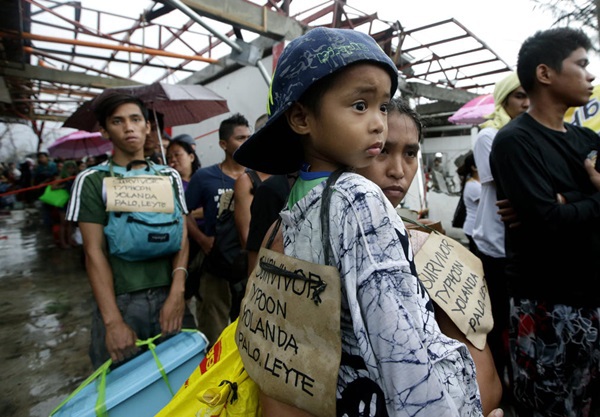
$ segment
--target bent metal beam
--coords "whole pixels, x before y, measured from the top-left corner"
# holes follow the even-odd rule
[[[182,59],[186,59],[214,64],[219,63],[218,59],[202,57],[203,56],[181,54],[165,51],[149,48],[144,48],[132,46],[103,44],[103,43],[85,41],[76,39],[69,39],[31,34],[33,33],[21,32],[19,36],[26,39],[51,42],[56,43],[92,47],[111,50],[116,50],[135,53],[175,58]],[[13,33],[2,31],[0,31],[0,37],[16,37],[18,35]]]

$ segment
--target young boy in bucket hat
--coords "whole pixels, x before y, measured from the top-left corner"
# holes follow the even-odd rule
[[[378,185],[349,170],[368,166],[381,151],[387,136],[387,105],[398,86],[397,68],[371,37],[357,31],[338,29],[316,28],[291,42],[284,50],[278,62],[270,89],[267,124],[236,150],[234,157],[243,166],[272,174],[284,174],[300,170],[299,177],[291,191],[287,207],[281,212],[285,255],[325,265],[320,222],[321,197],[326,179],[333,171],[346,169],[334,185],[330,205],[329,234],[333,263],[338,268],[342,282],[341,330],[342,338],[342,359],[339,372],[337,395],[337,415],[481,416],[482,410],[473,361],[465,345],[443,335],[435,321],[432,302],[417,278],[407,231],[391,204]],[[285,406],[265,397],[263,412],[267,415],[294,415]]]

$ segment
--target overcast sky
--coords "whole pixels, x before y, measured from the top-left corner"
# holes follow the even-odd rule
[[[405,29],[411,29],[451,18],[455,18],[503,59],[510,67],[516,68],[517,55],[521,44],[528,36],[533,35],[536,31],[550,28],[555,19],[549,12],[540,8],[537,3],[529,0],[394,0],[348,0],[347,4],[359,10],[369,13],[377,12],[380,19],[394,21],[398,19]],[[600,78],[600,56],[590,55],[591,62],[590,70]],[[302,5],[305,0],[297,0]]]
[[[440,0],[400,1],[378,0],[348,0],[349,5],[356,5],[357,9],[367,12],[377,11],[380,18],[400,21],[406,29],[410,29],[454,17],[510,65],[516,67],[516,59],[519,48],[523,41],[538,30],[548,29],[553,22],[552,15],[537,8],[533,9],[536,4],[530,0]]]

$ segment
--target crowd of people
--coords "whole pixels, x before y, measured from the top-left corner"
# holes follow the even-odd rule
[[[107,154],[90,155],[80,159],[53,158],[46,152],[42,151],[35,154],[36,160],[29,156],[20,162],[13,161],[1,164],[0,173],[0,194],[8,193],[0,198],[0,209],[11,210],[18,207],[27,208],[39,207],[42,220],[43,227],[52,233],[56,245],[61,248],[66,249],[73,247],[79,247],[82,243],[77,241],[76,230],[76,225],[66,221],[64,217],[66,201],[54,204],[51,200],[49,204],[43,196],[48,186],[52,190],[64,190],[71,195],[73,182],[78,173],[107,159]]]
[[[288,44],[279,58],[270,89],[268,114],[257,119],[254,126],[239,112],[221,121],[218,140],[225,157],[219,162],[202,168],[191,135],[168,136],[160,119],[154,124],[143,101],[125,94],[110,95],[94,109],[102,133],[115,147],[110,157],[87,168],[78,161],[50,161],[46,153],[38,154],[37,165],[30,161],[5,166],[3,179],[13,187],[27,187],[63,178],[71,196],[67,205],[54,211],[61,230],[57,244],[70,246],[71,225],[77,224],[81,233],[86,269],[95,300],[91,333],[90,356],[96,368],[110,359],[117,366],[140,352],[135,341],[161,334],[162,340],[186,328],[198,328],[212,344],[238,315],[248,278],[257,265],[257,254],[276,219],[280,218],[280,251],[286,256],[337,268],[341,281],[341,351],[336,400],[337,416],[502,416],[501,404],[514,406],[519,417],[600,417],[600,299],[591,288],[599,270],[600,229],[600,177],[591,154],[600,150],[598,134],[562,121],[568,108],[587,104],[595,77],[586,70],[591,42],[581,31],[563,28],[538,32],[523,42],[515,71],[497,83],[494,90],[495,109],[483,125],[461,171],[467,215],[464,227],[471,252],[480,259],[491,300],[494,326],[483,349],[477,349],[431,299],[420,280],[414,260],[417,247],[397,211],[418,169],[417,160],[424,126],[408,101],[397,97],[398,70],[370,36],[352,30],[316,28]],[[124,210],[113,193],[120,178],[155,176],[156,186],[148,186],[160,204],[171,207],[172,225],[158,230],[165,237],[152,256],[122,247],[110,232],[120,215],[141,212],[151,219],[154,211],[139,208]],[[225,210],[232,209],[239,245],[231,270],[215,254]],[[263,416],[306,416],[308,412],[262,391]],[[149,249],[157,229],[133,234],[133,246]],[[330,218],[321,220],[323,204],[327,204]],[[321,49],[336,50],[330,57],[318,54]],[[328,186],[334,190],[329,200],[322,200]]]

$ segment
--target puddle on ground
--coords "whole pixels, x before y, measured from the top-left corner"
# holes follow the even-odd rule
[[[0,360],[4,368],[0,375],[0,384],[3,392],[0,398],[0,416],[31,417],[47,417],[51,411],[87,378],[93,371],[88,355],[89,331],[92,295],[85,272],[80,248],[62,249],[55,246],[50,232],[44,229],[36,210],[14,210],[8,214],[0,214],[0,308]]]

